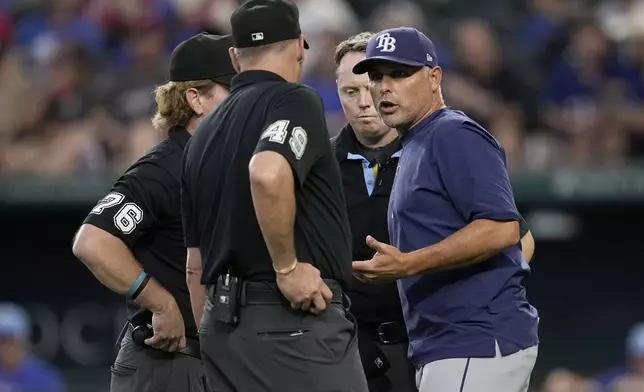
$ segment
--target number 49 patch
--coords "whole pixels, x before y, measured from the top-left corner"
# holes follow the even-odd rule
[[[292,134],[289,140],[289,145],[297,160],[300,160],[304,154],[307,146],[308,139],[306,131],[301,127],[296,127],[292,129]]]

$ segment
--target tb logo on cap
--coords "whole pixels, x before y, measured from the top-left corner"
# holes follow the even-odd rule
[[[380,49],[381,52],[391,52],[395,51],[396,47],[395,45],[396,41],[397,40],[388,33],[384,33],[376,38],[378,44],[376,48],[376,49]]]

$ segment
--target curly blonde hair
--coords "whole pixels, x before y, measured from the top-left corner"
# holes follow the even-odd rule
[[[200,95],[204,95],[208,97],[212,96],[212,88],[216,83],[207,79],[206,80],[188,81],[177,82],[171,81],[163,85],[157,86],[154,91],[155,98],[157,109],[152,119],[152,123],[155,128],[159,130],[167,130],[175,126],[186,126],[191,119],[195,116],[195,112],[191,109],[186,99],[185,92],[189,89],[193,88],[197,90]]]

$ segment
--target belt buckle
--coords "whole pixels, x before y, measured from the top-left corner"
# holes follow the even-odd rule
[[[396,343],[395,341],[386,339],[385,327],[390,326],[395,324],[397,322],[391,321],[387,322],[384,322],[379,324],[377,328],[377,332],[378,336],[379,339],[382,344],[389,344]]]

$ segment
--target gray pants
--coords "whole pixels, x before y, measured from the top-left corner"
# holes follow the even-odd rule
[[[495,358],[460,358],[441,360],[428,363],[416,372],[416,381],[420,392],[527,392],[531,374],[535,364],[538,353],[538,346],[534,346],[507,356],[501,356],[497,344],[497,353]]]
[[[332,304],[320,315],[290,309],[287,305],[254,305],[240,308],[240,323],[235,327],[215,321],[213,317],[213,304],[209,298],[205,307],[200,329],[201,353],[208,384],[213,392],[367,392],[367,386],[358,352],[356,325],[355,320],[338,305]]]
[[[204,383],[203,368],[200,360],[186,355],[166,352],[150,348],[138,346],[126,335],[122,341],[117,357],[111,368],[111,383],[110,392],[207,392]]]

